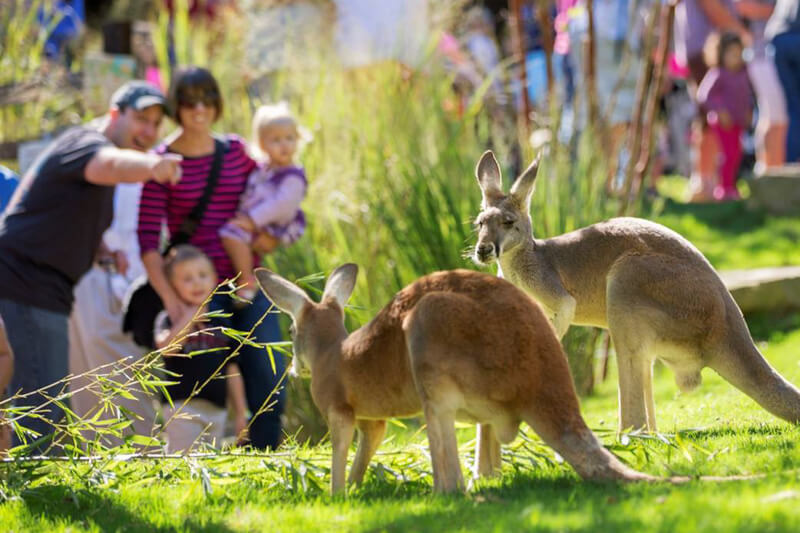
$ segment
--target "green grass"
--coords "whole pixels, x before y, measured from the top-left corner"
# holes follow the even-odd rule
[[[677,487],[666,484],[608,485],[583,482],[534,437],[518,438],[506,453],[503,478],[482,482],[466,496],[436,497],[430,493],[431,478],[422,434],[410,435],[395,428],[392,439],[381,447],[362,488],[354,490],[347,499],[327,496],[329,447],[295,447],[273,457],[225,457],[100,464],[45,463],[38,472],[15,472],[20,466],[0,466],[0,522],[2,531],[175,531],[179,530],[238,531],[622,531],[797,531],[800,526],[800,446],[800,429],[778,421],[711,372],[706,372],[704,384],[694,393],[678,394],[669,371],[657,370],[655,390],[659,424],[665,440],[633,436],[621,443],[612,436],[616,420],[616,396],[613,377],[600,388],[597,395],[583,402],[584,415],[613,451],[634,467],[653,474],[706,475],[765,474],[762,479],[721,483],[694,481]],[[800,382],[798,351],[800,329],[760,344],[768,358],[790,381]],[[472,428],[460,429],[464,463],[471,462]]]
[[[793,265],[800,265],[800,217],[780,217],[772,216],[759,209],[753,207],[746,201],[733,202],[721,204],[687,204],[677,201],[681,196],[686,179],[676,177],[663,179],[658,188],[667,199],[658,202],[654,209],[654,219],[690,239],[706,256],[717,269],[741,269]]]

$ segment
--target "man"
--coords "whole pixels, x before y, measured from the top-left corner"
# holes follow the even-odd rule
[[[776,0],[736,0],[736,9],[748,24],[749,29],[753,36],[753,45],[747,65],[748,75],[757,100],[757,122],[754,135],[756,154],[756,174],[761,175],[769,168],[782,166],[786,159],[786,140],[788,124],[788,117],[784,92],[773,57],[767,52],[768,42],[764,35],[768,19],[772,15]]]
[[[9,390],[10,395],[22,394],[14,400],[17,407],[41,407],[40,418],[31,416],[20,419],[20,424],[43,436],[49,436],[63,412],[47,398],[57,395],[65,386],[55,384],[66,377],[68,369],[68,318],[72,306],[74,285],[91,266],[102,237],[112,218],[114,187],[117,183],[140,182],[152,179],[162,183],[176,183],[180,178],[180,156],[143,153],[156,142],[166,101],[162,93],[145,82],[135,81],[124,85],[113,94],[108,114],[97,127],[79,126],[66,130],[45,149],[22,179],[8,207],[0,218],[0,313],[5,323],[10,344],[15,356],[15,370]],[[44,439],[36,449],[45,451],[48,439]]]
[[[770,39],[773,48],[775,65],[785,94],[788,113],[788,129],[786,141],[786,162],[791,163],[800,163],[800,0],[777,0],[774,11],[768,22],[765,32],[766,38]]]

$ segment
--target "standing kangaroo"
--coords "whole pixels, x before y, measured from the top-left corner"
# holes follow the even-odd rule
[[[361,483],[369,462],[384,435],[387,418],[425,415],[433,467],[434,491],[445,492],[464,489],[454,425],[456,418],[479,423],[476,475],[497,473],[501,465],[499,442],[508,443],[516,436],[520,422],[525,421],[585,479],[649,480],[654,478],[630,469],[603,448],[583,420],[563,350],[549,322],[537,304],[509,282],[487,274],[463,270],[440,272],[425,276],[400,291],[369,323],[349,335],[344,326],[344,307],[355,286],[357,266],[349,263],[336,269],[327,281],[320,303],[313,302],[300,288],[265,268],[254,271],[259,284],[267,296],[293,319],[294,363],[310,368],[312,398],[329,425],[332,447],[331,491],[335,493],[344,490],[347,453],[357,426],[361,437],[348,481]]]
[[[652,387],[652,369],[656,356],[675,372],[677,385],[684,392],[700,385],[702,367],[710,367],[773,414],[793,423],[800,423],[800,392],[770,366],[755,346],[738,306],[708,261],[689,241],[659,224],[636,218],[616,218],[543,241],[533,237],[529,206],[540,158],[516,179],[507,195],[502,190],[500,167],[491,151],[485,152],[476,166],[476,176],[482,192],[481,212],[476,220],[478,238],[473,260],[482,265],[497,260],[503,276],[536,299],[550,317],[560,339],[572,323],[607,328],[616,349],[619,371],[619,428],[645,428],[656,431],[655,410]]]

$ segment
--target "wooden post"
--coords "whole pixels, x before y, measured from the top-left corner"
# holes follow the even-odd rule
[[[644,179],[649,171],[652,158],[652,149],[655,133],[655,120],[656,110],[668,57],[674,22],[674,13],[676,8],[677,0],[670,0],[666,10],[662,10],[658,50],[655,60],[654,79],[647,103],[643,128],[643,140],[641,150],[634,174],[634,186],[638,188],[637,195],[640,202],[644,193]]]
[[[526,62],[521,14],[522,0],[509,0],[509,6],[511,18],[510,24],[513,52],[518,62],[522,96],[524,118],[520,122],[526,138],[530,119],[531,107],[528,92],[528,86],[526,66]]]
[[[554,95],[555,79],[552,54],[554,42],[553,27],[553,21],[550,15],[550,10],[551,4],[550,0],[537,0],[536,13],[538,23],[542,33],[543,47],[545,53],[547,82],[547,95],[545,108],[550,112],[550,106],[554,101]]]
[[[589,127],[596,132],[599,120],[599,111],[597,99],[596,80],[596,38],[593,13],[593,0],[586,0],[586,7],[588,22],[586,41],[583,43],[585,63],[584,67],[587,96],[587,106]],[[606,137],[601,135],[601,139]]]
[[[651,84],[654,68],[653,54],[655,29],[659,17],[661,6],[659,2],[655,2],[650,10],[643,56],[645,61],[645,66],[637,85],[633,116],[627,144],[629,159],[626,169],[625,179],[620,206],[617,213],[621,216],[627,212],[635,169],[639,159],[641,139],[642,135],[643,109]]]

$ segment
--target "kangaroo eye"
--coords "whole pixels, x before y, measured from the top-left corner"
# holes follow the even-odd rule
[[[503,226],[507,228],[509,228],[513,227],[514,223],[514,221],[512,220],[507,220],[503,222]]]

